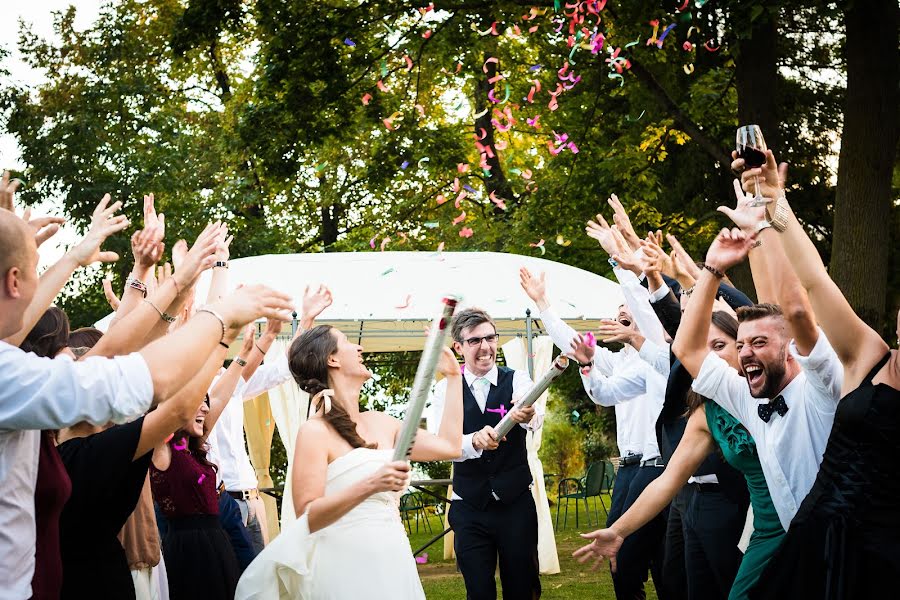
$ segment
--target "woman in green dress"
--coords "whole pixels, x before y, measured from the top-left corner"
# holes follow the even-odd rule
[[[729,595],[729,600],[745,599],[785,534],[773,505],[752,437],[737,420],[716,404],[692,393],[691,413],[682,439],[663,473],[647,487],[636,502],[611,527],[581,535],[592,542],[573,553],[580,563],[595,558],[594,569],[608,556],[614,571],[616,567],[616,555],[626,537],[649,521],[667,506],[709,453],[718,445],[727,462],[744,474],[747,482],[753,514],[754,531]],[[738,355],[735,343],[737,332],[737,321],[731,315],[717,311],[707,333],[707,344],[710,350],[725,360],[734,368],[738,369]]]

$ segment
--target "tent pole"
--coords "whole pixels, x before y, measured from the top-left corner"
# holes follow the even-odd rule
[[[525,322],[526,326],[526,341],[527,363],[529,376],[533,381],[534,377],[533,349],[532,326],[531,310],[526,308],[526,318]]]
[[[293,338],[296,333],[298,326],[297,315],[296,311],[292,312],[291,331],[291,339],[294,339]]]

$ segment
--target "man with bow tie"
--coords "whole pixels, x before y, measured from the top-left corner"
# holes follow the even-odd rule
[[[739,324],[736,343],[741,372],[736,371],[707,347],[707,339],[681,327],[672,349],[684,366],[695,378],[693,390],[717,403],[739,420],[755,439],[760,461],[772,499],[782,525],[786,531],[815,480],[832,426],[843,379],[843,368],[835,352],[817,324],[808,297],[786,257],[778,232],[766,221],[761,208],[753,209],[749,203],[740,203],[738,209],[728,213],[741,228],[722,231],[709,249],[704,269],[694,288],[688,310],[703,306],[711,313],[714,296],[725,271],[748,257],[760,300],[778,301],[737,308],[736,314]]]
[[[541,593],[537,547],[537,518],[535,505],[530,490],[533,482],[526,454],[526,433],[540,427],[543,420],[543,408],[515,407],[516,400],[525,396],[533,384],[527,373],[495,365],[499,337],[491,317],[483,310],[471,308],[459,312],[454,319],[452,333],[454,350],[465,359],[463,380],[464,418],[461,454],[454,468],[452,501],[448,518],[454,533],[454,548],[469,600],[494,600],[497,595],[494,576],[498,563],[504,598],[512,600],[539,598]],[[431,414],[439,417],[429,419],[428,430],[437,430],[448,383],[446,379],[436,385],[431,406]],[[519,425],[499,441],[494,428],[508,412]]]

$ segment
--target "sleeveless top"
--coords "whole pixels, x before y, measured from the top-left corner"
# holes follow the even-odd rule
[[[752,597],[765,598],[788,598],[835,599],[893,597],[896,592],[896,574],[900,569],[900,424],[900,391],[886,384],[873,384],[872,380],[891,357],[889,352],[870,371],[859,387],[847,394],[838,405],[832,430],[816,480],[791,523],[784,545],[765,573]]]
[[[36,537],[35,568],[32,581],[32,599],[39,600],[45,598],[59,598],[62,586],[63,571],[60,544],[60,517],[65,504],[71,495],[72,487],[70,479],[56,447],[53,432],[49,430],[40,431],[40,445],[37,476],[34,496]]]
[[[184,437],[180,440],[173,439],[169,443],[171,458],[169,468],[163,472],[150,463],[150,479],[153,496],[165,516],[169,518],[197,515],[218,515],[218,497],[216,489],[216,475],[213,467],[202,464],[187,447],[188,439]]]

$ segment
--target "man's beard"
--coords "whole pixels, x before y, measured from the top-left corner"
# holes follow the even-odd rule
[[[764,364],[763,367],[765,379],[765,384],[758,394],[752,394],[758,398],[773,398],[780,390],[784,379],[786,375],[785,361],[786,355],[785,349],[782,349],[778,359],[769,364]]]

